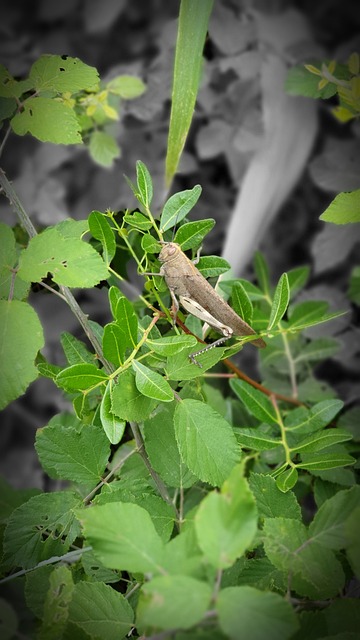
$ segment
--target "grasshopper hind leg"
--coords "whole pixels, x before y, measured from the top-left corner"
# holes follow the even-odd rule
[[[231,337],[231,334],[222,337],[198,351],[191,354],[189,354],[189,358],[193,364],[197,365],[198,367],[202,368],[202,366],[196,359],[197,356],[208,351],[213,348],[221,345],[222,344]]]

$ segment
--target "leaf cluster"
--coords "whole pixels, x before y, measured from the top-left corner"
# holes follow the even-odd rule
[[[200,186],[171,195],[158,217],[151,210],[153,183],[146,165],[137,162],[135,183],[129,182],[140,208],[131,212],[93,211],[85,221],[66,220],[32,238],[25,248],[18,245],[12,230],[5,226],[0,242],[4,372],[7,382],[2,393],[2,407],[19,395],[38,374],[52,379],[73,407],[73,413],[60,413],[37,432],[35,445],[40,464],[49,477],[68,484],[66,489],[49,493],[19,493],[4,484],[5,499],[2,571],[5,580],[23,580],[26,603],[43,637],[80,638],[124,638],[130,633],[148,637],[160,633],[176,638],[238,638],[240,627],[247,638],[306,638],[310,608],[315,640],[342,632],[339,620],[345,620],[349,637],[356,633],[358,621],[353,598],[338,599],[360,567],[357,539],[360,513],[356,476],[358,447],[349,413],[331,389],[318,384],[312,366],[337,352],[336,340],[306,338],[303,330],[337,316],[321,301],[297,302],[296,295],[306,284],[310,269],[302,266],[282,275],[274,288],[264,257],[258,252],[253,263],[257,284],[242,279],[222,281],[221,286],[235,310],[268,342],[259,362],[264,383],[259,389],[241,379],[238,369],[227,385],[228,357],[243,348],[248,338],[238,338],[229,346],[212,349],[199,355],[200,369],[188,359],[199,343],[199,321],[179,313],[177,325],[171,316],[169,291],[159,275],[158,253],[178,224],[174,240],[192,258],[215,222],[211,219],[192,222],[186,218],[202,192]],[[111,320],[104,327],[88,322],[89,336],[97,339],[101,353],[67,332],[60,338],[67,366],[57,367],[38,354],[44,343],[40,322],[26,299],[31,283],[45,280],[62,296],[66,287],[106,286]],[[134,304],[118,287],[123,277],[115,265],[133,260],[146,280],[143,294]],[[223,259],[209,256],[196,265],[206,277],[217,277],[229,268]],[[5,600],[1,611],[14,633],[18,624],[14,610]],[[20,368],[18,362],[19,343],[23,355]]]

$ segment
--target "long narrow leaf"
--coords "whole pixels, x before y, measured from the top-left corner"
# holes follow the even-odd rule
[[[202,54],[210,16],[214,0],[182,0],[180,8],[174,70],[172,97],[172,103],[166,163],[166,184],[170,185],[177,168],[191,123],[199,85],[202,63]]]

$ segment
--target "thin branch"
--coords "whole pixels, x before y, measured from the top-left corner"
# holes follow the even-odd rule
[[[0,147],[0,158],[2,154],[9,135],[11,131],[11,126],[9,125],[3,139],[1,144]]]

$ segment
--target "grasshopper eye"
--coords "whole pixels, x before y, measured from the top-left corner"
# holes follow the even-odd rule
[[[174,244],[170,243],[167,248],[168,250],[168,254],[169,256],[173,255],[176,251],[176,246]]]

